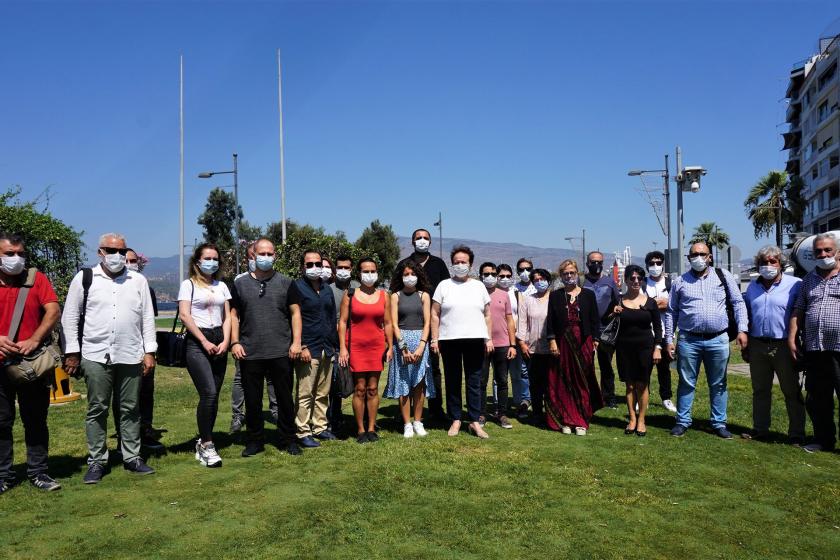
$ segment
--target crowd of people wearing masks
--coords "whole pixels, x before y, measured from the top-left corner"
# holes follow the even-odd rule
[[[398,264],[391,278],[381,278],[376,260],[305,250],[297,279],[275,271],[277,249],[271,240],[262,238],[248,246],[248,271],[227,282],[220,279],[220,251],[210,242],[196,246],[178,293],[178,315],[186,330],[185,366],[197,392],[195,460],[205,468],[223,465],[213,438],[230,353],[235,361],[230,432],[246,431],[242,458],[263,453],[267,439],[262,397],[267,384],[274,445],[294,456],[347,435],[362,445],[378,441],[380,395],[396,401],[404,439],[427,437],[426,424],[443,427],[450,438],[464,430],[482,440],[492,437],[488,424],[512,431],[515,419],[564,434],[586,435],[595,412],[603,407],[617,408],[613,359],[625,388],[628,436],[646,437],[651,374],[656,368],[661,405],[676,416],[671,436],[683,437],[692,426],[692,404],[702,363],[709,384],[711,432],[723,439],[733,439],[727,427],[727,368],[732,340],[749,363],[753,389],[753,428],[741,436],[753,440],[769,439],[773,378],[778,377],[788,416],[787,440],[811,453],[835,448],[834,393],[840,394],[840,280],[836,238],[830,234],[819,234],[813,244],[818,266],[800,279],[785,273],[787,259],[780,247],[763,247],[754,257],[759,276],[742,292],[732,273],[713,266],[710,247],[702,240],[689,246],[690,271],[672,278],[665,272],[665,254],[654,250],[645,256],[645,266],[626,265],[621,290],[604,269],[604,255],[598,251],[588,253],[582,277],[576,260],[563,260],[553,273],[522,257],[515,264],[476,262],[474,252],[464,244],[451,248],[448,264],[430,252],[431,234],[422,228],[412,232],[413,253]],[[99,483],[108,472],[107,419],[113,406],[119,458],[126,470],[139,476],[155,473],[141,455],[141,447],[162,447],[152,426],[156,336],[154,295],[140,269],[142,259],[119,233],[106,233],[99,238],[99,264],[79,272],[70,283],[62,310],[48,277],[27,267],[25,239],[6,232],[0,236],[0,494],[14,487],[12,430],[17,402],[25,433],[27,477],[35,487],[49,491],[62,487],[48,473],[48,412],[52,379],[17,384],[6,370],[50,343],[59,320],[64,341],[63,366],[69,375],[84,375],[87,390],[85,424],[88,452],[85,484]],[[342,413],[341,376],[350,376],[352,421]],[[813,423],[813,441],[806,443],[805,411]],[[678,377],[675,401],[672,392],[672,364]],[[806,398],[801,397],[800,373],[804,368]]]

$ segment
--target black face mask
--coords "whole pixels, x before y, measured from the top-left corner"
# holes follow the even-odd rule
[[[603,262],[592,262],[587,265],[590,275],[596,276],[601,274],[603,269]]]

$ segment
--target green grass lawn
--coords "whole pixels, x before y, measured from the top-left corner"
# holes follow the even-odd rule
[[[112,472],[96,487],[81,484],[85,469],[84,400],[50,409],[52,473],[65,488],[47,495],[25,484],[0,497],[0,550],[5,558],[304,558],[837,558],[840,545],[840,454],[809,454],[784,444],[720,440],[704,430],[708,416],[707,385],[700,383],[695,410],[699,427],[680,440],[667,435],[674,419],[660,406],[652,406],[646,439],[623,435],[623,410],[600,410],[587,437],[566,436],[515,422],[510,432],[489,424],[490,441],[480,441],[465,434],[453,439],[437,428],[426,439],[403,440],[393,401],[383,401],[381,413],[382,441],[362,446],[351,440],[330,443],[294,458],[269,446],[263,456],[241,459],[242,439],[219,434],[216,440],[225,465],[219,469],[201,468],[193,457],[196,394],[186,370],[159,368],[155,425],[166,428],[167,455],[148,460],[159,471],[151,477],[132,477],[115,463]],[[735,433],[751,424],[749,379],[730,376],[730,426]],[[216,428],[226,430],[229,424],[230,368]],[[773,430],[786,430],[783,401],[775,394]],[[22,477],[23,435],[19,420],[15,428],[17,470]]]

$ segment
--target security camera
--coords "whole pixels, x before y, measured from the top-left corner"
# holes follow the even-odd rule
[[[686,166],[680,176],[683,192],[690,192],[697,193],[700,189],[700,183],[701,177],[707,173],[706,169],[701,166]]]

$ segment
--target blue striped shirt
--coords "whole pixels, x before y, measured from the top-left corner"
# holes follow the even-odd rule
[[[703,276],[697,277],[692,270],[673,280],[667,311],[664,316],[665,320],[665,342],[670,345],[673,341],[674,326],[681,332],[702,333],[713,333],[725,331],[728,325],[725,290],[715,271],[710,266]],[[739,332],[748,332],[748,317],[744,300],[732,274],[723,269],[724,278],[727,282],[731,297]]]

